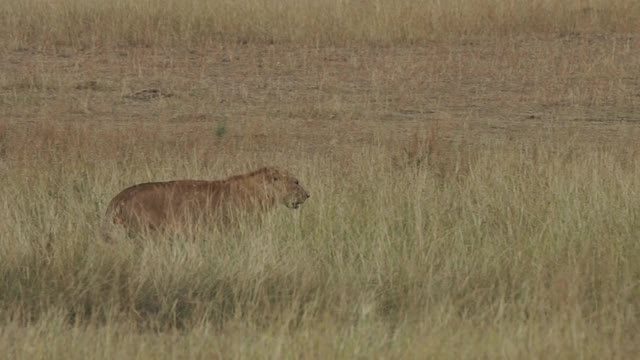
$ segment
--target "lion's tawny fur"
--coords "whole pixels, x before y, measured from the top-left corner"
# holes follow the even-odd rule
[[[198,221],[219,221],[227,223],[237,215],[265,212],[281,202],[289,208],[296,208],[308,199],[309,195],[296,178],[288,172],[274,167],[265,167],[249,173],[233,176],[223,180],[208,181],[198,180],[179,180],[138,184],[125,189],[115,196],[108,205],[103,225],[104,236],[109,239],[112,228],[119,226],[129,231],[151,230],[193,224]]]

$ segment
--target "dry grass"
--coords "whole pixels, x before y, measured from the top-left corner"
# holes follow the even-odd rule
[[[102,46],[184,46],[197,47],[223,41],[259,43],[271,42],[296,42],[310,45],[368,43],[390,44],[423,42],[436,39],[456,37],[501,36],[536,33],[611,32],[633,32],[640,26],[640,5],[635,0],[572,0],[568,1],[526,0],[435,1],[403,0],[251,0],[244,1],[218,0],[165,0],[113,1],[107,2],[95,0],[6,0],[0,11],[0,31],[11,46],[29,46],[36,43],[46,46],[61,45],[90,48]]]
[[[639,354],[640,174],[637,110],[640,106],[640,37],[628,31],[638,26],[638,6],[632,1],[533,1],[430,2],[404,1],[234,2],[186,1],[101,2],[59,1],[5,1],[0,10],[0,78],[0,351],[13,359],[146,358],[634,358]],[[100,219],[110,198],[131,183],[180,178],[219,178],[269,164],[293,170],[313,196],[298,213],[281,207],[258,227],[248,223],[231,232],[203,229],[113,245],[99,241]]]
[[[136,144],[116,144],[132,157],[125,160],[113,149],[114,141],[88,129],[67,128],[59,132],[47,128],[30,135],[35,156],[22,163],[10,161],[15,172],[5,175],[2,196],[1,289],[2,349],[20,358],[114,357],[169,358],[186,356],[265,357],[425,357],[629,357],[639,349],[637,307],[640,246],[637,241],[640,173],[635,142],[620,144],[626,151],[544,141],[533,144],[494,144],[488,148],[477,148],[462,176],[450,169],[434,173],[426,162],[420,171],[394,169],[392,151],[372,145],[369,153],[351,154],[349,170],[336,172],[341,164],[308,155],[282,154],[270,158],[295,170],[315,195],[299,214],[282,208],[260,228],[247,227],[231,233],[194,231],[182,236],[110,245],[98,241],[100,216],[109,198],[126,184],[145,180],[181,177],[212,178],[259,161],[260,155],[243,155],[239,163],[234,146],[219,148],[215,155],[194,156],[181,145],[172,145],[165,137],[150,149],[136,154]],[[142,130],[129,134],[140,139],[154,136]],[[7,141],[10,154],[23,140]]]

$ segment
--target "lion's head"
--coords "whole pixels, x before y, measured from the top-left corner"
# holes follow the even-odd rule
[[[307,200],[310,196],[306,190],[301,186],[299,180],[287,171],[272,167],[266,167],[259,170],[258,172],[274,197],[276,201],[282,203],[289,208],[296,209]]]

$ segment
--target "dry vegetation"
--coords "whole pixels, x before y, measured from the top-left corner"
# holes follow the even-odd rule
[[[640,352],[640,150],[638,125],[640,102],[640,37],[640,7],[636,1],[381,1],[353,0],[145,1],[9,0],[0,5],[0,220],[0,352],[11,358],[45,359],[280,358],[635,358]],[[109,245],[98,240],[101,217],[112,195],[136,182],[182,178],[219,178],[267,164],[292,169],[313,196],[299,212],[279,208],[263,225],[246,224],[228,233],[213,229],[189,229],[186,233]]]
[[[640,3],[634,0],[474,0],[429,1],[425,0],[139,0],[104,1],[94,0],[4,0],[0,25],[5,40],[17,46],[29,46],[36,44],[43,46],[69,45],[86,48],[108,45],[125,46],[198,46],[216,44],[220,41],[236,41],[245,43],[290,42],[318,45],[369,43],[383,44],[418,43],[434,39],[466,37],[503,36],[532,33],[569,33],[578,31],[599,32],[635,32],[640,25]]]

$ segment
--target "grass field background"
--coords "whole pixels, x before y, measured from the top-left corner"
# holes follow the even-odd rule
[[[640,151],[638,117],[640,98],[640,37],[636,32],[640,9],[633,1],[482,1],[478,2],[396,1],[185,1],[8,1],[0,5],[0,156],[0,351],[11,358],[41,359],[130,358],[634,358],[640,351],[640,241]],[[300,211],[278,208],[261,224],[244,224],[232,231],[192,229],[181,234],[107,244],[99,240],[100,222],[108,201],[120,190],[135,183],[180,178],[217,179],[264,165],[278,165],[295,173],[312,196]]]
[[[534,33],[611,32],[633,32],[640,26],[640,4],[633,0],[571,0],[567,1],[547,0],[481,0],[477,1],[381,0],[250,0],[241,2],[229,0],[143,0],[139,1],[123,0],[106,2],[95,0],[6,0],[0,10],[0,30],[4,32],[3,39],[16,46],[36,44],[53,46],[66,45],[89,48],[108,45],[123,46],[179,46],[196,47],[226,41],[255,43],[290,42],[312,45],[327,45],[365,43],[392,45],[418,43],[436,39],[451,39],[461,37],[510,36]]]

